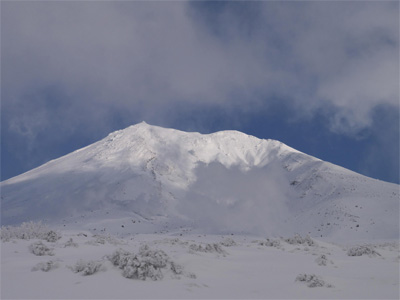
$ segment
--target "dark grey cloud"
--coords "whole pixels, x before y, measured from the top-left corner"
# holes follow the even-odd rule
[[[278,98],[295,109],[291,121],[311,119],[319,110],[333,108],[328,119],[330,131],[352,136],[373,125],[372,111],[381,104],[399,109],[399,27],[398,2],[346,2],[342,1],[312,2],[172,2],[28,1],[2,2],[1,18],[2,130],[6,136],[18,136],[25,141],[24,151],[34,148],[41,134],[57,132],[55,140],[78,134],[83,131],[90,135],[111,130],[118,124],[125,126],[143,119],[165,126],[171,126],[179,116],[179,107],[216,107],[226,111],[233,119],[237,110],[249,112],[267,108]],[[13,148],[13,139],[9,138],[8,145]]]

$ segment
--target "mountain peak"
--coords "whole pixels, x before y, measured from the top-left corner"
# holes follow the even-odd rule
[[[38,219],[45,219],[55,222],[60,219],[92,225],[117,222],[122,218],[132,219],[139,216],[145,220],[165,220],[171,224],[192,226],[203,232],[245,232],[255,234],[273,233],[279,235],[296,232],[314,235],[343,236],[350,238],[372,236],[382,238],[399,235],[395,228],[398,220],[397,211],[392,208],[398,206],[398,186],[377,181],[322,161],[291,148],[278,141],[261,139],[236,131],[224,131],[208,134],[167,129],[143,122],[112,133],[104,139],[18,176],[1,183],[2,195],[1,221],[4,225]],[[113,213],[114,221],[107,220],[106,211]],[[353,230],[355,222],[364,230]],[[327,222],[334,225],[320,227]],[[79,219],[83,215],[88,217]]]
[[[142,121],[138,123],[131,126],[129,127],[153,127],[155,126],[151,125],[144,121]]]

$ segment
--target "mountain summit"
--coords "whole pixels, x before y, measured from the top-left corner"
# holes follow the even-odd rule
[[[1,183],[2,195],[2,224],[14,224],[30,220],[44,220],[66,226],[82,226],[92,230],[122,230],[128,233],[158,230],[172,231],[182,228],[199,232],[269,234],[276,235],[298,233],[341,239],[378,239],[398,237],[399,186],[369,178],[302,153],[278,141],[261,139],[236,131],[223,131],[210,134],[191,133],[149,125],[144,122],[110,134],[100,141]]]

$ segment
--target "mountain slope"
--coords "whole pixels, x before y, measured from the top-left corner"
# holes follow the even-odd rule
[[[160,230],[177,230],[182,227],[201,232],[225,232],[280,235],[296,232],[339,239],[360,239],[397,238],[398,234],[399,186],[366,177],[307,155],[274,140],[261,140],[236,131],[226,131],[205,135],[162,128],[141,123],[110,134],[105,139],[1,183],[2,195],[2,224],[12,224],[28,220],[43,219],[68,226],[74,224],[91,229],[115,230],[116,226],[127,233]]]

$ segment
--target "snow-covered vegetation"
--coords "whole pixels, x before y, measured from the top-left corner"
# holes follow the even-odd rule
[[[87,244],[96,246],[101,245],[105,245],[103,244],[108,243],[114,245],[122,245],[126,243],[122,240],[116,237],[109,234],[105,234],[99,235],[97,234],[92,237],[95,238],[91,240],[86,242]]]
[[[161,280],[164,276],[162,270],[171,271],[173,275],[181,275],[183,271],[182,267],[178,264],[171,260],[169,256],[162,250],[151,250],[148,245],[143,245],[137,254],[120,249],[117,250],[107,258],[116,266],[122,269],[122,275],[127,278],[144,280],[148,279],[155,280]]]
[[[333,263],[329,260],[328,259],[327,255],[323,254],[322,254],[318,256],[315,261],[316,261],[316,263],[320,266],[327,266],[329,262],[330,263]]]
[[[91,260],[89,261],[79,260],[72,268],[71,266],[71,270],[76,273],[80,273],[85,276],[87,275],[91,275],[97,272],[102,269],[103,265],[101,261],[95,261]]]
[[[229,238],[226,238],[222,241],[219,243],[223,246],[228,247],[236,246],[237,244],[233,239],[228,237]]]
[[[309,236],[308,235],[304,237],[298,234],[297,234],[292,237],[288,238],[285,238],[284,241],[292,245],[302,245],[313,246],[316,244],[313,239]]]
[[[61,237],[60,233],[52,230],[46,225],[41,222],[25,222],[18,226],[2,226],[0,230],[0,236],[2,241],[8,241],[12,239],[23,239],[27,240],[32,239],[41,239],[45,240],[49,242],[54,242],[60,239]]]
[[[208,243],[204,245],[198,244],[191,244],[189,247],[190,250],[196,252],[214,253],[223,254],[227,254],[227,252],[217,243]]]
[[[361,245],[359,246],[355,246],[348,249],[347,254],[349,256],[360,256],[364,255],[373,256],[380,256],[380,254],[376,251],[374,250],[372,246],[365,245]]]
[[[299,274],[296,278],[295,280],[300,282],[304,282],[307,286],[311,288],[318,287],[332,287],[332,285],[328,284],[319,276],[312,274]]]
[[[397,298],[399,283],[398,276],[399,248],[395,242],[369,244],[370,249],[374,249],[382,255],[377,257],[372,255],[367,266],[365,260],[350,256],[344,251],[345,245],[336,245],[313,239],[313,243],[306,237],[302,237],[260,240],[253,236],[235,235],[235,239],[212,235],[185,234],[178,238],[168,234],[146,234],[127,236],[123,238],[110,235],[105,239],[86,231],[62,231],[61,238],[54,242],[20,239],[2,240],[2,264],[1,298],[66,298],[71,299],[84,298],[177,298],[296,298],[300,294],[308,298]],[[52,255],[50,260],[42,260],[47,255]],[[226,255],[225,247],[229,247],[229,255]],[[304,286],[312,288],[304,290]]]
[[[265,240],[257,241],[258,245],[272,247],[280,248],[281,247],[281,243],[279,239],[274,239],[266,238]]]
[[[77,248],[78,246],[78,244],[74,242],[72,238],[71,237],[68,241],[63,244],[64,249],[66,247],[73,247]]]
[[[59,267],[59,263],[51,260],[46,262],[41,262],[35,265],[32,269],[32,271],[36,271],[40,270],[44,272],[47,272],[51,270],[55,269]]]
[[[42,256],[47,255],[52,256],[54,255],[53,248],[50,248],[42,242],[40,240],[29,245],[29,251],[35,255],[38,256]]]

